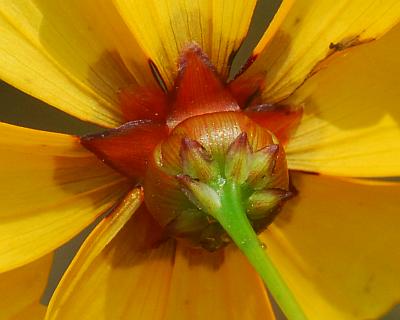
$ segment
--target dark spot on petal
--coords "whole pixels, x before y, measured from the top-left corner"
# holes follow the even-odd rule
[[[301,18],[300,17],[296,17],[294,21],[294,24],[292,25],[296,26],[301,22]]]

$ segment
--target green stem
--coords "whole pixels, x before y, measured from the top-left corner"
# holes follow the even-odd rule
[[[307,319],[292,293],[287,286],[264,249],[262,247],[255,232],[254,231],[241,204],[241,196],[240,192],[235,183],[227,182],[223,188],[223,194],[221,198],[222,209],[211,214],[216,218],[231,237],[236,244],[246,256],[255,269],[259,274],[280,307],[288,319],[293,320],[303,320]]]

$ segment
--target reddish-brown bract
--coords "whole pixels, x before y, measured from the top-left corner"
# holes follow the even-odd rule
[[[142,183],[147,167],[149,158],[157,144],[166,138],[171,131],[180,123],[189,118],[193,118],[207,126],[212,125],[216,131],[213,136],[218,137],[218,124],[204,123],[201,116],[207,114],[227,112],[227,117],[218,117],[219,121],[229,121],[229,112],[242,112],[257,123],[274,133],[284,145],[287,141],[291,133],[296,127],[302,115],[301,109],[293,109],[289,107],[264,105],[255,106],[257,93],[262,84],[260,80],[248,81],[244,83],[233,81],[228,85],[222,82],[209,60],[199,47],[193,44],[184,49],[179,61],[178,73],[173,90],[167,94],[159,88],[155,87],[135,88],[126,88],[119,93],[122,111],[128,122],[120,127],[103,133],[85,136],[81,138],[81,144],[94,153],[103,161],[127,177],[132,178],[135,183]],[[178,139],[175,147],[180,147],[182,141]],[[164,152],[165,156],[164,161],[168,162],[168,152]]]
[[[238,78],[229,83],[227,86],[230,92],[241,108],[244,109],[262,103],[260,97],[260,91],[263,85],[264,79],[265,78],[260,77],[254,78],[250,81],[247,79],[242,80],[242,78]]]
[[[149,156],[153,151],[155,147],[161,140],[167,136],[168,132],[168,128],[162,124],[157,124],[147,120],[129,122],[120,127],[98,134],[88,135],[81,138],[81,144],[97,155],[103,161],[121,173],[132,179],[137,183],[141,183],[147,167],[147,160]]]
[[[244,110],[245,114],[254,121],[258,123],[258,124],[274,133],[274,134],[279,140],[283,145],[286,145],[291,135],[295,130],[300,122],[303,112],[302,108],[298,107],[294,107],[285,105],[258,105],[260,106],[251,107]]]
[[[204,54],[198,46],[190,46],[182,55],[180,59],[178,76],[176,80],[175,89],[172,93],[172,107],[171,112],[168,117],[168,126],[173,127],[187,118],[208,113],[228,111],[239,111],[240,109],[238,104],[224,84],[219,78],[207,57]]]
[[[127,88],[119,92],[120,103],[123,115],[127,121],[148,119],[158,123],[165,123],[168,111],[168,99],[166,94],[158,87],[142,88]]]

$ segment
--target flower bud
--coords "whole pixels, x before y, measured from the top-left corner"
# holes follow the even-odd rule
[[[221,204],[225,185],[234,184],[239,191],[241,204],[247,213],[247,217],[257,233],[261,232],[274,218],[290,194],[288,190],[288,176],[284,152],[273,135],[240,112],[221,112],[192,117],[182,122],[172,130],[169,136],[156,147],[148,167],[145,180],[145,202],[149,210],[170,236],[186,240],[192,245],[199,246],[211,251],[216,250],[230,242],[230,238],[215,217],[220,216]]]

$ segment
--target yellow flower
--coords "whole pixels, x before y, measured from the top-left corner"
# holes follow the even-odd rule
[[[260,93],[263,103],[305,105],[302,121],[286,147],[289,168],[295,170],[291,180],[299,192],[262,236],[271,257],[309,319],[355,319],[376,318],[400,300],[400,256],[397,248],[400,240],[398,206],[399,184],[358,179],[353,177],[400,176],[399,90],[398,85],[400,46],[400,3],[396,0],[325,0],[283,1],[276,16],[252,54],[256,61],[236,79],[246,84],[261,78],[265,84]],[[139,210],[141,190],[131,188],[127,180],[103,164],[80,144],[76,137],[18,127],[2,123],[0,127],[1,176],[2,180],[0,227],[0,285],[19,281],[18,286],[7,285],[8,300],[0,300],[0,318],[34,318],[38,303],[53,250],[70,239],[108,209],[118,204],[111,215],[101,221],[85,242],[61,281],[48,309],[47,319],[245,319],[274,318],[264,287],[243,256],[232,247],[215,253],[192,251],[170,240],[155,248],[144,245],[153,234],[146,215]],[[78,118],[112,129],[124,122],[117,96],[118,89],[129,86],[149,87],[158,85],[154,75],[157,71],[169,90],[176,76],[176,62],[182,48],[190,41],[198,42],[226,81],[231,60],[245,37],[256,1],[113,0],[87,1],[5,0],[0,2],[0,77],[14,86]],[[41,270],[36,279],[37,284],[21,289],[24,283],[30,283],[35,270]]]

